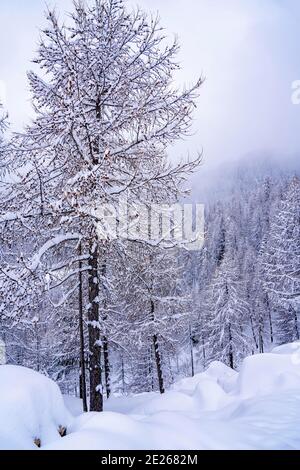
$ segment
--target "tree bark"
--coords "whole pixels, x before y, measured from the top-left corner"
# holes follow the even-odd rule
[[[206,357],[205,342],[203,335],[202,333],[202,350],[203,362],[203,366],[206,367]]]
[[[230,323],[228,327],[229,329],[229,340],[230,344],[229,351],[229,364],[232,369],[234,369],[234,362],[232,346],[232,337],[231,326]]]
[[[40,335],[39,330],[38,323],[39,322],[35,321],[34,326],[35,335],[36,343],[36,369],[39,373],[40,369]]]
[[[259,353],[263,353],[264,352],[264,348],[263,335],[261,325],[259,327]]]
[[[153,343],[154,347],[155,359],[157,371],[158,380],[159,388],[160,393],[163,394],[165,391],[163,377],[161,363],[161,359],[157,334],[153,334]],[[154,321],[154,316],[155,308],[153,300],[151,298],[151,316],[153,323]]]
[[[270,340],[272,344],[274,339],[273,334],[273,326],[271,313],[269,301],[267,296],[266,301],[266,302],[268,310],[269,323],[270,329]]]
[[[103,346],[104,362],[105,382],[106,388],[106,392],[107,398],[109,398],[111,393],[110,382],[110,369],[109,358],[108,341],[106,337],[103,337]]]
[[[107,336],[105,335],[102,339],[103,346],[104,366],[104,371],[106,391],[107,398],[109,398],[110,394],[111,394],[110,377],[110,373],[109,352],[109,348]],[[107,295],[105,283],[102,287],[103,291],[103,307],[104,311],[103,316],[104,323],[107,319]],[[102,278],[106,278],[107,269],[106,260],[104,259],[101,266],[101,274]]]
[[[155,356],[155,360],[157,369],[158,380],[159,388],[160,393],[162,394],[165,392],[164,385],[162,370],[161,363],[161,359],[159,349],[158,338],[156,334],[154,335],[153,336],[153,340]]]
[[[149,350],[148,365],[148,370],[149,386],[148,391],[153,391],[154,389],[154,379],[152,363],[152,346]]]
[[[292,307],[294,313],[295,329],[295,335],[297,340],[299,340],[299,335],[298,320],[296,310]]]
[[[121,361],[121,372],[122,388],[122,392],[124,396],[125,393],[125,376],[124,363],[123,356],[122,354]]]
[[[86,382],[85,359],[84,333],[83,318],[83,296],[82,291],[83,293],[82,276],[82,262],[80,258],[79,265],[79,299],[78,297],[79,305],[79,322],[80,344],[80,396],[83,402],[83,411],[86,412],[88,411],[87,405]],[[79,247],[79,256],[82,257],[82,247],[80,242]]]
[[[194,377],[194,358],[193,349],[193,345],[192,334],[191,327],[189,324],[189,335],[190,347],[191,365],[191,376]]]
[[[101,378],[101,350],[99,316],[99,287],[98,264],[98,247],[96,243],[90,245],[89,258],[89,275],[88,279],[89,289],[89,298],[88,325],[89,347],[89,364],[90,386],[90,411],[103,411],[102,379]]]

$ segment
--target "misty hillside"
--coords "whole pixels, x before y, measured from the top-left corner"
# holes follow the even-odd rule
[[[221,199],[230,195],[232,191],[242,189],[248,185],[253,187],[265,178],[280,179],[300,172],[300,159],[299,155],[282,155],[278,156],[272,155],[267,155],[263,154],[250,154],[238,159],[233,159],[219,164],[211,165],[207,158],[203,157],[202,163],[197,172],[191,180],[189,187],[191,188],[193,201],[202,202],[206,203],[217,199]]]
[[[292,160],[285,166],[271,159],[262,161],[258,160],[244,161],[227,165],[225,170],[220,169],[203,178],[206,182],[205,198],[206,226],[205,242],[202,252],[190,256],[191,270],[192,275],[188,274],[190,287],[193,291],[193,303],[196,311],[193,337],[201,362],[205,364],[211,360],[220,360],[233,367],[238,367],[241,359],[247,354],[266,351],[273,345],[292,341],[299,338],[299,275],[297,270],[299,266],[300,218],[300,192],[299,166],[297,160]],[[199,193],[204,190],[200,186]]]

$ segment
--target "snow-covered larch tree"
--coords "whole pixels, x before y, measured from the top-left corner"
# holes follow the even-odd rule
[[[73,279],[76,287],[78,278],[78,258],[76,254],[79,240],[81,244],[84,262],[83,270],[87,271],[88,281],[87,305],[88,315],[90,396],[90,410],[102,411],[101,358],[102,337],[99,320],[100,284],[101,279],[99,259],[104,260],[109,240],[100,240],[98,228],[99,221],[98,210],[105,204],[117,206],[121,197],[126,195],[128,203],[138,200],[156,202],[155,194],[164,194],[167,200],[176,200],[180,193],[180,184],[197,166],[200,160],[170,166],[167,156],[167,147],[188,133],[201,80],[191,87],[180,91],[173,86],[174,73],[178,68],[176,57],[178,50],[177,42],[168,45],[158,19],[148,16],[140,10],[128,11],[122,0],[94,0],[90,2],[75,1],[73,11],[65,23],[60,23],[55,13],[50,11],[47,15],[48,25],[43,31],[35,62],[41,71],[40,75],[30,71],[29,80],[36,117],[23,135],[14,140],[14,157],[10,163],[10,171],[18,174],[18,179],[13,188],[14,198],[10,203],[11,220],[27,221],[43,243],[41,248],[34,242],[31,260],[22,262],[29,275],[36,275],[47,252],[54,251],[62,244],[73,244],[74,258],[60,264],[62,279]],[[42,273],[38,281],[46,279],[49,285],[49,277]],[[76,290],[68,290],[67,298]]]

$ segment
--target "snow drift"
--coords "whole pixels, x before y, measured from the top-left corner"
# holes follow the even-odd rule
[[[44,445],[60,438],[59,429],[67,428],[69,422],[71,417],[64,405],[63,399],[59,388],[53,381],[38,373],[24,367],[8,365],[2,365],[0,368],[0,449],[36,449],[38,444]]]
[[[274,348],[273,352],[245,358],[239,374],[219,362],[213,362],[206,371],[193,377],[180,380],[162,396],[154,392],[124,397],[111,397],[105,404],[105,412],[80,414],[81,402],[74,398],[62,397],[58,388],[52,381],[30,370],[21,367],[9,366],[0,366],[0,448],[38,449],[33,440],[38,437],[41,441],[42,449],[236,449],[300,449],[300,369],[299,364],[300,342]],[[67,426],[67,435],[61,438],[58,431],[59,426]]]

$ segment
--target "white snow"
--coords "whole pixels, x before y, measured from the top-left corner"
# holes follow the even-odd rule
[[[67,427],[71,417],[64,405],[62,396],[58,386],[53,381],[42,375],[34,371],[23,367],[10,365],[2,365],[0,368],[0,449],[33,449],[37,448],[33,440],[40,439],[41,446],[61,438],[58,431],[59,426]]]
[[[296,365],[291,354],[282,354],[264,353],[266,354],[256,355],[251,357],[247,357],[243,362],[237,381],[237,391],[243,398],[248,397],[252,397],[270,394],[286,390],[295,389],[300,391],[300,371],[299,364]]]
[[[63,404],[63,399],[54,383],[34,372],[19,367],[5,366],[0,367],[0,447],[5,448],[34,448],[33,439],[37,436],[41,438],[42,449],[214,449],[300,449],[300,369],[298,360],[299,342],[275,348],[271,353],[252,356],[245,359],[239,373],[218,362],[213,362],[205,372],[180,380],[162,396],[154,392],[128,396],[115,396],[106,401],[104,413],[80,413],[81,400],[64,396],[65,404],[72,414],[72,419]],[[61,438],[57,432],[59,424],[67,426],[67,436]]]
[[[291,354],[294,356],[297,354],[299,354],[299,359],[300,357],[300,341],[294,341],[296,342],[284,344],[280,346],[278,346],[272,349],[272,353],[281,354]]]
[[[36,270],[40,263],[42,258],[45,254],[47,251],[64,242],[69,241],[80,240],[81,237],[80,234],[72,233],[67,233],[65,234],[61,234],[47,241],[39,250],[33,257],[29,266],[29,269],[32,271]]]

